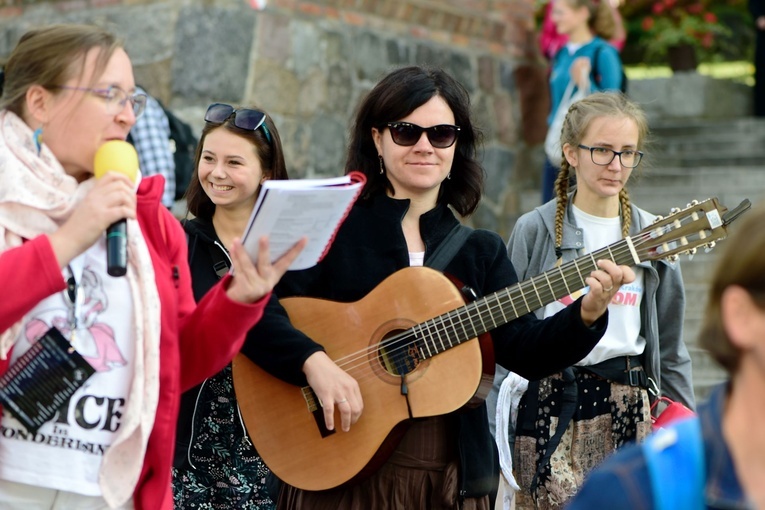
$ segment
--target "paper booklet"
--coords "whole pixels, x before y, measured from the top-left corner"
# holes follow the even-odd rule
[[[298,270],[310,268],[318,263],[328,251],[336,233],[362,189],[366,181],[365,175],[360,172],[352,172],[343,177],[318,179],[284,180],[266,180],[263,184],[243,237],[243,244],[253,261],[257,260],[259,238],[266,234],[269,238],[269,248],[273,262],[283,255],[302,237],[307,237],[308,241],[306,246],[288,270]]]

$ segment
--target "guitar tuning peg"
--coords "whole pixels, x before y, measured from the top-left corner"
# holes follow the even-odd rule
[[[672,207],[670,210],[670,214],[675,214],[680,212],[681,210],[680,208],[676,207]]]
[[[660,215],[657,215],[654,220],[653,223],[657,223],[664,219],[664,217]]]
[[[691,257],[697,253],[697,247],[695,247],[688,250],[688,253]]]
[[[668,261],[673,262],[677,262],[679,259],[679,254],[676,253],[676,254],[669,255],[667,258]]]
[[[705,253],[709,253],[716,245],[716,241],[712,241],[707,244],[706,245],[705,249]]]

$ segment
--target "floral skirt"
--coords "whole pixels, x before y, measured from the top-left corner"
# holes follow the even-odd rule
[[[515,443],[514,474],[521,489],[516,495],[516,509],[561,509],[580,487],[585,476],[609,454],[628,443],[642,440],[651,432],[650,407],[647,391],[643,388],[614,383],[583,370],[575,369],[574,374],[576,385],[573,389],[576,400],[573,414],[548,461],[540,465],[548,449],[548,443],[555,434],[561,414],[564,390],[569,384],[560,373],[539,381],[538,404],[534,410],[527,391],[520,403]]]
[[[200,391],[194,418],[194,434],[185,467],[173,469],[173,492],[175,509],[188,509],[221,510],[228,509],[273,510],[276,505],[267,488],[267,481],[271,475],[249,440],[239,414],[234,392],[230,365],[206,381]]]

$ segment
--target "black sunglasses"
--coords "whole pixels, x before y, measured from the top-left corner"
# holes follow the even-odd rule
[[[271,142],[271,135],[265,123],[266,118],[266,114],[262,111],[244,108],[240,109],[236,109],[230,105],[221,103],[213,103],[208,108],[204,118],[205,122],[213,124],[222,124],[232,116],[234,116],[233,125],[240,129],[254,131],[261,127],[269,145]]]
[[[460,129],[458,126],[445,124],[424,128],[414,124],[406,122],[389,122],[385,124],[389,129],[394,143],[401,146],[413,146],[419,141],[423,132],[425,132],[430,143],[435,148],[447,148],[453,145],[457,139]]]

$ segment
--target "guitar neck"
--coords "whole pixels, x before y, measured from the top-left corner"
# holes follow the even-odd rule
[[[510,286],[420,324],[412,328],[414,334],[417,338],[420,358],[429,358],[507,323],[519,317],[549,304],[586,286],[585,279],[593,270],[597,269],[597,260],[608,259],[619,265],[634,265],[640,261],[630,237],[569,262],[529,279]]]

